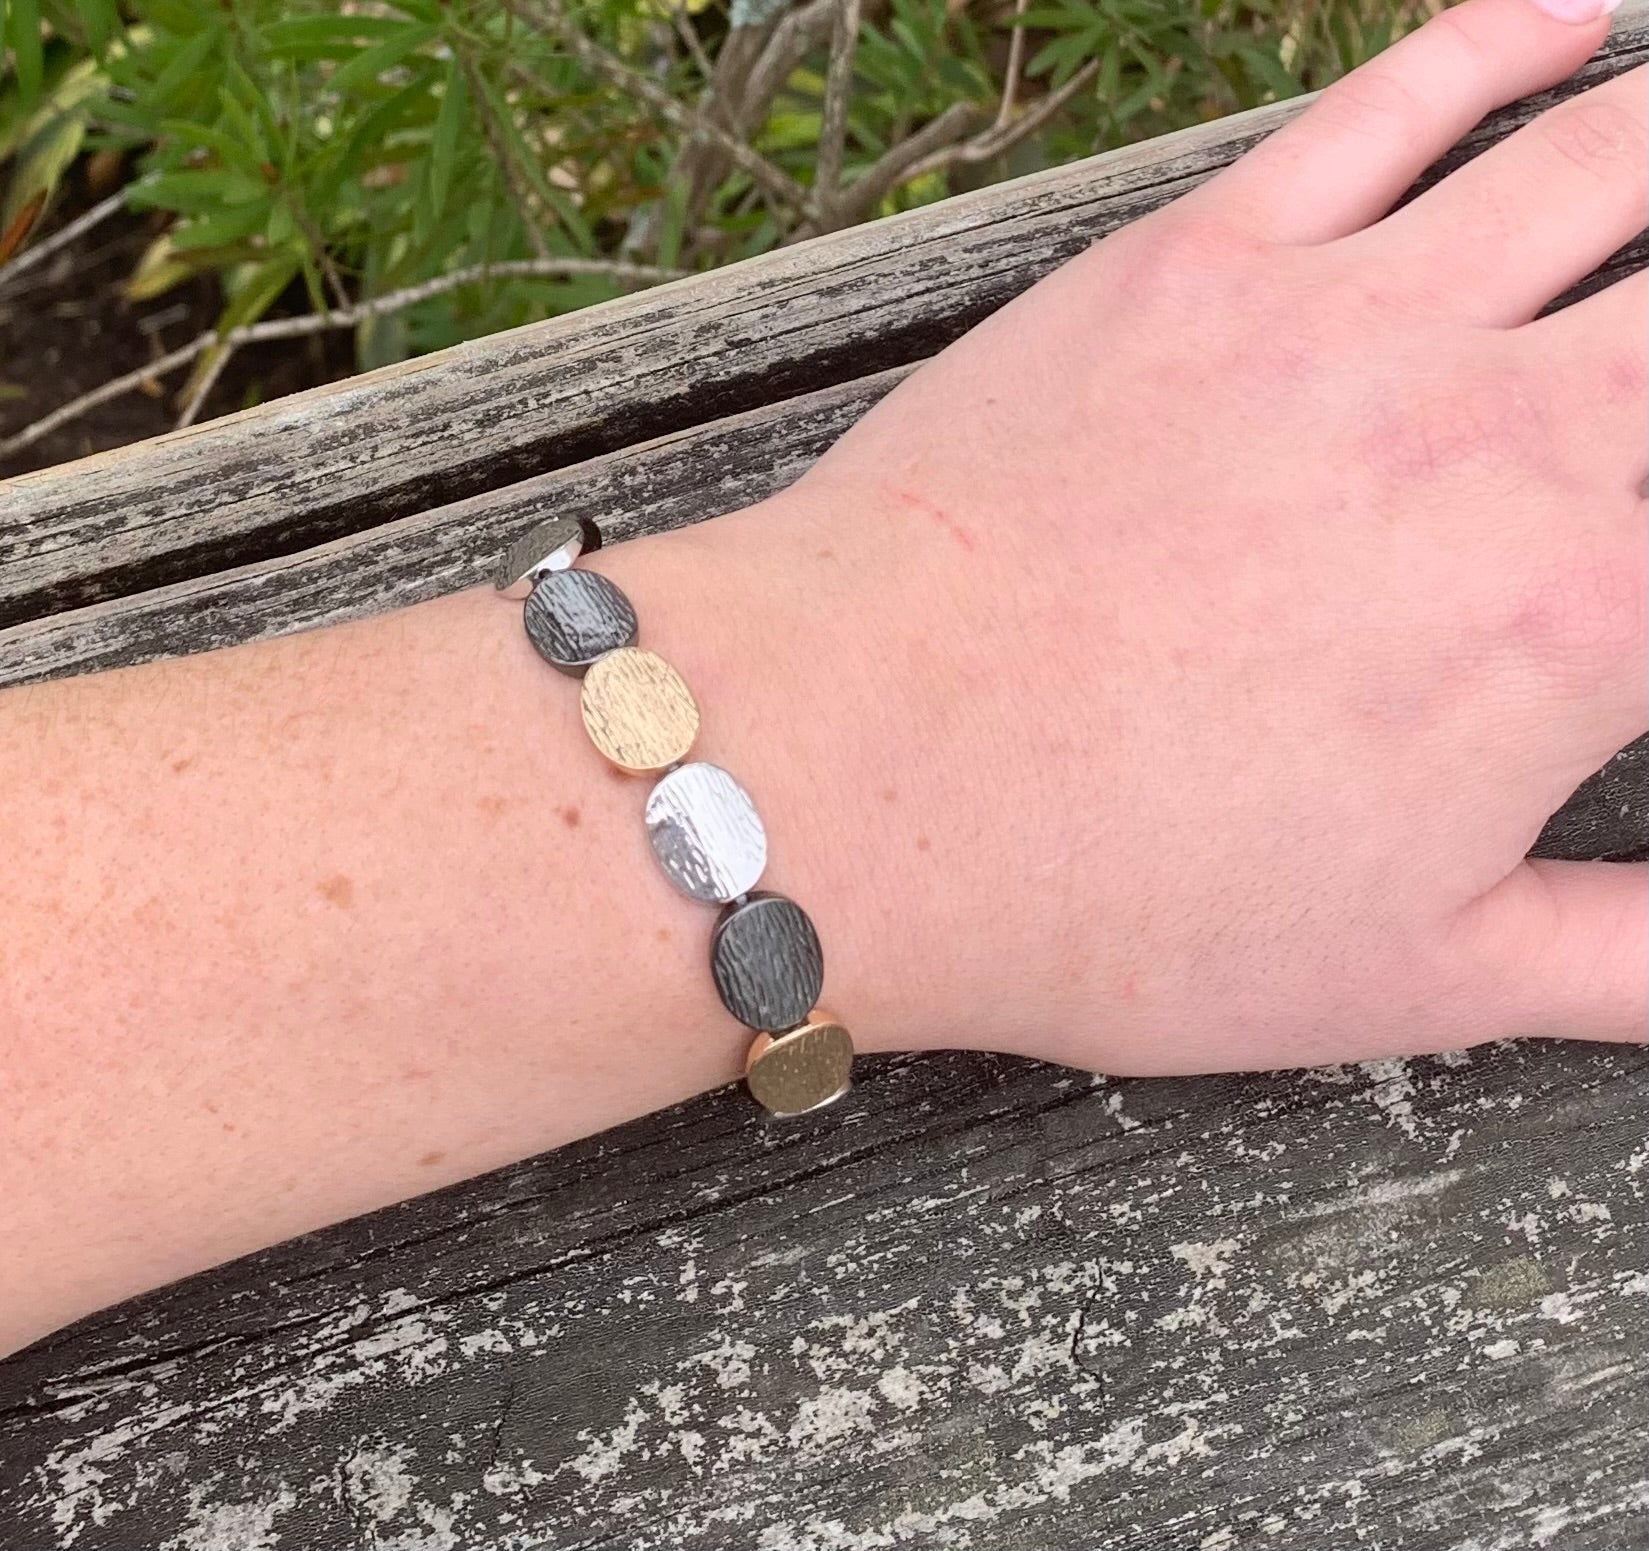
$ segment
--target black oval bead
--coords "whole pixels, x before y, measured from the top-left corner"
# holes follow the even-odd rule
[[[734,1017],[753,1029],[775,1033],[795,1027],[811,1013],[823,983],[823,963],[819,938],[807,914],[794,901],[776,893],[756,892],[727,907],[718,920],[711,941],[711,969],[721,1000]]]
[[[530,639],[541,655],[560,671],[579,677],[595,661],[608,652],[636,643],[638,620],[626,595],[601,573],[573,568],[547,574],[536,584],[524,607],[524,624]]]

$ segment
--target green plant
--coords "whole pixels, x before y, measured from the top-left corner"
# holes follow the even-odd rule
[[[588,304],[666,275],[730,261],[805,235],[1312,87],[1357,62],[1434,6],[1363,0],[973,0],[839,0],[798,0],[687,0],[579,0],[427,0],[0,0],[0,156],[12,165],[0,219],[0,258],[24,242],[70,162],[85,149],[119,150],[132,170],[123,203],[164,214],[167,223],[126,283],[132,297],[149,298],[204,270],[221,278],[224,303],[215,341],[203,342],[184,398],[196,400],[237,340],[298,286],[319,326],[353,326],[360,364],[373,365]]]

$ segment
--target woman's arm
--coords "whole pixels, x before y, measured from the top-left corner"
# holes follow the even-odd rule
[[[1643,868],[1522,862],[1543,821],[1585,775],[1646,727],[1645,288],[1641,275],[1541,322],[1541,307],[1642,228],[1646,99],[1640,74],[1570,102],[1384,220],[1397,195],[1484,111],[1570,73],[1602,38],[1601,25],[1562,26],[1522,0],[1471,0],[1349,80],[1224,177],[1073,261],[913,376],[788,493],[747,512],[593,556],[633,597],[649,644],[681,668],[706,713],[699,753],[736,771],[766,816],[775,861],[766,881],[806,905],[826,947],[826,1001],[868,1050],[980,1044],[1128,1073],[1280,1066],[1426,1050],[1509,1034],[1644,1039],[1649,891]],[[579,730],[576,687],[535,658],[513,609],[469,593],[367,623],[0,696],[0,1158],[0,1349],[123,1296],[253,1248],[540,1150],[734,1078],[747,1040],[710,988],[706,917],[659,876],[638,819],[645,786],[609,772]]]

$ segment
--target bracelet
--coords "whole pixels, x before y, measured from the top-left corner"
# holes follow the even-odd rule
[[[840,1099],[850,1086],[853,1045],[846,1027],[815,1005],[823,980],[823,954],[812,922],[800,906],[781,894],[756,890],[768,856],[765,829],[749,794],[724,768],[687,758],[699,727],[698,707],[684,681],[663,658],[638,646],[638,618],[626,595],[602,573],[574,568],[580,557],[601,547],[594,523],[558,517],[536,525],[509,549],[494,578],[500,594],[524,601],[523,622],[532,645],[555,669],[580,679],[583,724],[599,752],[624,772],[656,778],[643,810],[651,846],[669,882],[694,900],[723,906],[710,939],[710,969],[722,1003],[737,1020],[758,1032],[746,1058],[745,1075],[750,1094],[773,1114],[794,1116]]]

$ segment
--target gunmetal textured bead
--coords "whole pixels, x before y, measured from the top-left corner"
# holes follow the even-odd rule
[[[761,891],[729,907],[717,922],[711,941],[711,969],[720,997],[729,1011],[748,1027],[772,1033],[789,1029],[806,1019],[823,985],[822,949],[812,922],[801,907],[783,895]]]
[[[581,569],[566,569],[545,574],[534,587],[524,607],[524,626],[536,650],[556,668],[575,677],[581,675],[600,657],[613,650],[633,645],[637,636],[637,618],[625,594],[603,574]]]
[[[583,555],[600,548],[600,534],[593,524],[570,518],[552,518],[535,525],[511,546],[497,568],[494,579],[496,588],[508,598],[524,600],[542,576],[569,568]]]
[[[693,761],[669,772],[655,785],[645,804],[644,817],[652,847],[667,877],[679,889],[696,900],[723,904],[752,890],[766,865],[767,842],[764,828],[750,795],[727,771],[713,764]]]
[[[800,1028],[780,1035],[761,1034],[752,1044],[746,1062],[746,1081],[752,1095],[769,1111],[780,1116],[801,1114],[827,1105],[849,1091],[854,1047],[847,1029],[819,1011]]]

